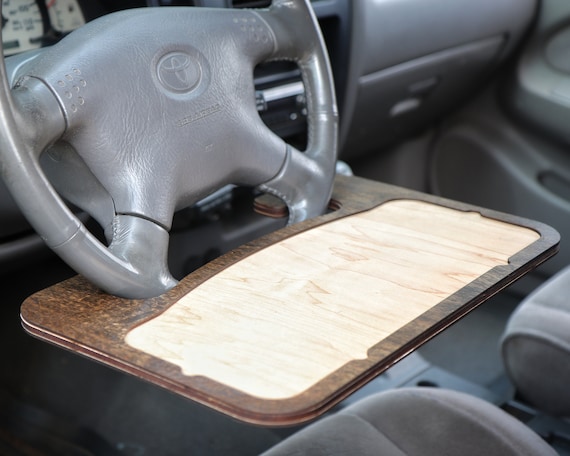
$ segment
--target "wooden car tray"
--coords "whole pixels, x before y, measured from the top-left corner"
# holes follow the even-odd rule
[[[236,249],[187,276],[177,287],[160,297],[143,300],[127,300],[106,295],[78,276],[28,297],[21,309],[23,325],[31,334],[154,383],[241,420],[266,425],[292,425],[318,416],[509,284],[558,251],[559,234],[543,224],[356,177],[337,177],[333,197],[335,210],[321,217],[288,227]]]

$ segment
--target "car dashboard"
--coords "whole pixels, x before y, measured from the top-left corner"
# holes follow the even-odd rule
[[[112,6],[107,2],[98,1],[92,2],[77,0],[40,0],[24,2],[17,0],[5,0],[3,4],[2,28],[4,52],[7,56],[39,48],[56,43],[62,37],[93,19],[118,9],[139,6],[146,6],[144,2],[117,2]]]
[[[371,2],[343,0],[312,0],[311,4],[319,22],[330,58],[340,119],[339,140],[339,158],[354,167],[358,175],[393,182],[390,169],[403,167],[400,162],[384,163],[389,148],[422,132],[465,101],[515,48],[534,12],[532,1],[504,0],[485,0],[476,4],[467,1],[447,0],[427,7],[418,0],[395,2],[386,0]],[[246,8],[269,7],[271,0],[125,0],[116,2],[108,0],[3,0],[3,44],[9,56],[52,45],[83,24],[115,11],[140,7],[190,6],[220,8]],[[181,277],[212,257],[276,227],[275,222],[248,217],[240,227],[220,228],[221,232],[212,238],[212,223],[219,224],[227,209],[244,213],[242,198],[250,205],[252,197],[251,191],[233,188],[229,191],[217,192],[199,204],[176,215],[170,241],[175,245],[177,236],[184,237],[183,247],[172,247],[175,252],[192,252],[206,246],[202,252],[189,255],[177,262],[186,266],[170,266]],[[304,150],[307,139],[305,95],[299,69],[291,61],[265,62],[255,69],[256,106],[261,119],[278,135],[299,149]],[[16,259],[29,258],[43,246],[23,217],[5,188],[0,181],[0,269],[12,267]],[[206,231],[210,242],[195,242],[196,233],[188,234],[187,227],[210,226]],[[423,191],[422,182],[404,182],[395,182]]]

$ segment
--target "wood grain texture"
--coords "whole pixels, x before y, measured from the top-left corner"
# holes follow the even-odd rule
[[[280,230],[233,251],[189,275],[175,289],[156,299],[128,300],[107,296],[80,277],[73,278],[28,298],[21,308],[24,327],[32,334],[145,379],[242,420],[268,425],[292,424],[314,418],[557,251],[559,235],[549,227],[539,223],[363,179],[338,177],[333,196],[338,211]],[[169,354],[155,353],[146,344],[150,339]],[[190,346],[178,344],[179,340],[191,341]]]
[[[161,315],[133,330],[125,337],[128,345],[179,366],[186,376],[204,376],[253,396],[268,399],[286,399],[304,392],[352,360],[366,359],[370,348],[494,267],[508,264],[508,258],[538,240],[536,231],[486,218],[477,213],[459,211],[420,201],[396,200],[367,211],[306,231],[261,250],[224,270],[190,292]]]

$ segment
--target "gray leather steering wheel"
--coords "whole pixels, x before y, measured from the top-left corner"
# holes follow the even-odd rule
[[[56,45],[34,53],[8,58],[2,66],[0,100],[0,174],[27,219],[49,246],[72,267],[108,293],[129,298],[145,298],[161,294],[177,284],[167,268],[168,233],[174,212],[195,202],[228,183],[255,186],[282,199],[288,206],[290,224],[321,214],[325,210],[332,191],[337,147],[337,111],[329,62],[315,16],[307,0],[275,0],[269,9],[252,10],[170,7],[133,9],[105,16],[73,32]],[[290,60],[298,63],[306,89],[309,132],[307,149],[301,153],[266,128],[257,113],[252,71],[258,63],[272,60]],[[105,230],[109,245],[99,242],[76,217],[59,195],[88,212]]]

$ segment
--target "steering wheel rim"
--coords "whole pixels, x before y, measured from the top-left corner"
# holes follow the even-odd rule
[[[70,86],[82,95],[81,86],[92,82],[81,74],[78,64],[52,81],[41,59],[31,59],[33,63],[19,65],[15,76],[7,73],[4,59],[0,71],[2,90],[0,97],[0,174],[27,219],[48,245],[74,269],[106,292],[126,298],[148,298],[164,293],[177,283],[168,270],[167,255],[169,220],[177,205],[192,203],[206,190],[176,189],[178,201],[168,201],[170,209],[163,214],[159,203],[149,217],[139,206],[130,211],[134,198],[127,194],[127,210],[121,209],[121,198],[113,194],[110,200],[106,196],[107,186],[95,184],[96,191],[106,203],[84,203],[95,210],[89,212],[100,221],[99,208],[111,201],[114,211],[111,222],[106,227],[111,241],[108,247],[91,234],[59,196],[40,165],[40,154],[63,139],[72,142],[85,128],[85,120],[77,115],[80,97],[71,93]],[[258,135],[265,142],[263,146],[284,149],[283,155],[271,160],[271,168],[241,171],[240,179],[256,185],[263,191],[278,196],[288,205],[290,224],[318,215],[325,210],[332,190],[337,149],[337,115],[331,69],[317,21],[307,0],[274,0],[270,9],[241,11],[196,9],[194,14],[204,14],[208,24],[220,28],[218,22],[234,24],[236,32],[229,35],[233,41],[245,40],[246,44],[256,42],[260,50],[251,58],[253,66],[260,57],[263,61],[284,59],[295,61],[300,67],[306,88],[309,132],[307,151],[301,152],[288,145],[283,145],[260,127]],[[183,118],[189,123],[210,116],[221,102]],[[65,55],[66,49],[76,50],[72,33],[64,46],[55,45],[49,56]],[[221,63],[207,56],[198,66],[201,73]],[[75,186],[83,180],[96,183],[101,178],[91,179],[87,172],[75,178]],[[226,176],[217,177],[220,182],[233,178],[237,171],[229,169]],[[198,58],[208,55],[209,48],[198,48]],[[176,15],[183,10],[177,7],[177,11],[165,12],[160,16]],[[93,154],[85,159],[90,165],[99,158]],[[177,56],[170,52],[165,57],[172,63]],[[120,21],[138,13],[125,12]],[[177,84],[176,80],[166,81],[166,88]],[[77,33],[77,41],[86,36]],[[227,122],[234,122],[231,112]],[[17,79],[11,88],[10,79]],[[74,105],[64,99],[69,96]],[[94,133],[89,131],[91,142]],[[104,164],[103,171],[111,165]]]

